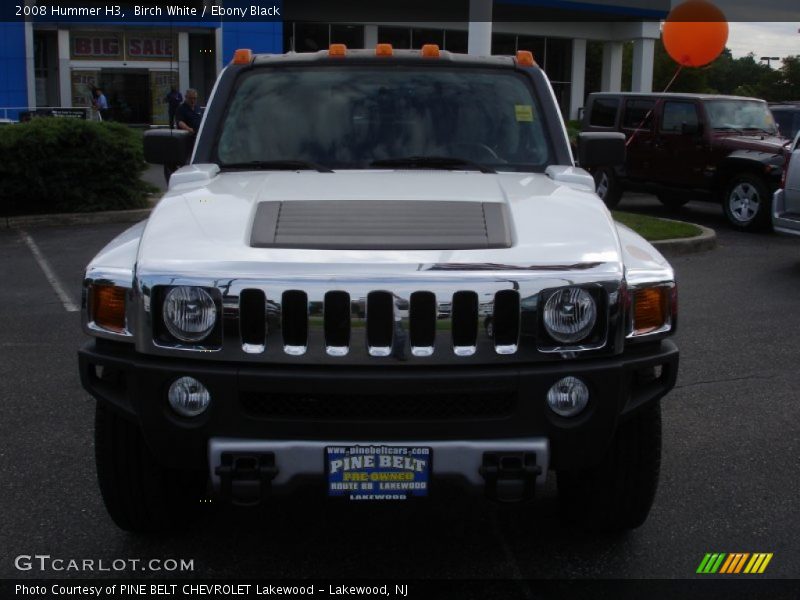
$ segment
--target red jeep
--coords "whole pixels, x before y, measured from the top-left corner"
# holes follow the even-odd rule
[[[770,226],[771,198],[779,183],[785,159],[785,139],[781,138],[766,102],[754,98],[693,94],[595,93],[589,96],[582,124],[582,131],[620,131],[627,137],[627,158],[624,166],[593,169],[598,194],[609,207],[615,207],[625,190],[654,192],[661,202],[670,208],[678,208],[694,198],[722,202],[724,213],[733,227],[742,230],[766,229]]]

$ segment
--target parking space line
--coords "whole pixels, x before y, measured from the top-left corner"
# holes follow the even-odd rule
[[[77,312],[81,309],[72,299],[50,265],[46,258],[30,235],[20,228],[19,232],[22,239],[28,247],[42,270],[45,276],[67,312]]]

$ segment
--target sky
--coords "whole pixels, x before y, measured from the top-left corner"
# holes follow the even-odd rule
[[[789,55],[800,55],[800,22],[730,22],[727,46],[735,58],[744,56],[751,52],[755,54],[757,60],[763,56],[778,57],[782,58]],[[773,61],[772,67],[780,66],[780,61]]]

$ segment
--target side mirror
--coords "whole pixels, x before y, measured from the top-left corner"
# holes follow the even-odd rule
[[[186,131],[174,129],[154,129],[145,132],[143,138],[144,157],[147,162],[152,164],[173,165],[182,165],[186,163],[194,146],[195,136]]]
[[[618,132],[580,132],[578,136],[578,163],[581,168],[609,167],[620,166],[625,163],[626,154],[625,135]]]
[[[681,135],[699,135],[702,131],[702,125],[698,123],[689,123],[683,122],[681,126]]]

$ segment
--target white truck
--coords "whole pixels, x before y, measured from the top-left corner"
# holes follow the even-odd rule
[[[177,130],[147,133],[144,152],[150,163],[189,163],[172,174],[168,191],[147,220],[122,233],[94,258],[84,275],[84,331],[92,338],[79,352],[82,385],[96,398],[96,454],[100,488],[110,516],[123,530],[150,531],[190,523],[208,496],[249,505],[306,485],[340,501],[416,502],[435,494],[440,482],[451,480],[500,501],[527,501],[555,474],[563,517],[594,529],[633,529],[646,519],[657,487],[661,444],[660,399],[675,385],[679,350],[669,338],[678,322],[674,271],[660,253],[634,232],[616,223],[595,193],[593,177],[576,165],[550,83],[528,52],[510,58],[455,55],[429,45],[418,51],[396,51],[384,44],[370,50],[349,50],[339,45],[310,54],[258,55],[239,50],[217,81],[195,141]],[[578,141],[582,167],[619,164],[624,158],[624,137],[617,133],[586,133]]]

